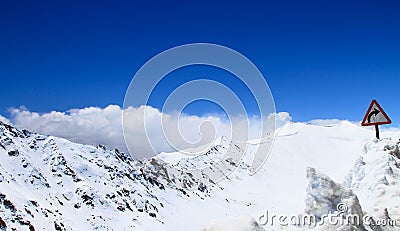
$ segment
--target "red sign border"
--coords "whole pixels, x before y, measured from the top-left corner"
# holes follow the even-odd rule
[[[372,101],[367,111],[361,124],[363,126],[381,125],[386,124],[390,124],[393,122],[390,119],[379,104],[376,100],[372,100]],[[366,123],[368,115],[374,104],[376,104],[377,107],[380,111],[387,121],[388,122],[382,122]]]

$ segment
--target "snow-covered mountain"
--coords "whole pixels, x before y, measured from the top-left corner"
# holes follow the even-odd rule
[[[32,133],[0,122],[0,228],[10,230],[153,230],[254,230],[301,229],[302,227],[283,227],[267,224],[261,225],[260,218],[267,211],[271,214],[298,214],[311,213],[319,216],[323,212],[334,212],[338,203],[352,198],[354,202],[348,204],[351,208],[360,207],[362,213],[369,214],[376,220],[385,218],[400,221],[400,165],[398,144],[394,140],[400,138],[400,131],[383,131],[381,142],[370,138],[375,134],[370,130],[344,121],[331,125],[323,126],[300,123],[289,123],[278,129],[273,149],[268,160],[256,175],[250,176],[248,167],[250,159],[246,153],[243,162],[235,163],[239,168],[221,182],[204,186],[207,176],[193,176],[184,169],[215,161],[220,155],[221,151],[234,144],[224,138],[205,154],[195,157],[188,157],[175,153],[164,153],[150,160],[134,160],[128,155],[115,150],[110,150],[101,145],[96,147],[74,143],[64,139]],[[357,226],[361,231],[365,226]],[[239,145],[236,151],[241,152]]]

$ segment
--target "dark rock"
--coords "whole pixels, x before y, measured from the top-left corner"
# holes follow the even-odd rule
[[[117,208],[118,210],[124,212],[125,211],[125,207],[121,205],[120,204]]]
[[[7,228],[7,226],[4,220],[0,217],[0,229],[5,231]]]
[[[18,156],[19,155],[19,151],[17,149],[13,150],[15,149],[12,149],[8,151],[8,155],[11,156]]]
[[[55,220],[54,224],[55,230],[60,231],[62,231],[66,229],[64,228],[62,223],[58,224]]]
[[[12,202],[6,199],[3,201],[4,206],[12,212],[16,212],[16,208],[15,207],[12,203]]]
[[[31,204],[35,206],[36,207],[38,207],[38,203],[36,201],[30,200]]]

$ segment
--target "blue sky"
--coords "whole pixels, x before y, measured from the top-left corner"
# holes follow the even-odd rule
[[[295,121],[306,121],[318,118],[332,118],[361,120],[372,99],[377,99],[395,124],[399,125],[398,87],[400,80],[400,3],[396,1],[263,1],[256,2],[234,1],[216,3],[212,1],[158,2],[153,1],[137,3],[125,1],[0,1],[0,73],[2,85],[0,93],[0,114],[8,117],[8,108],[24,105],[32,111],[45,112],[53,110],[63,111],[73,108],[92,106],[104,107],[110,104],[122,105],[125,91],[134,73],[149,59],[160,52],[178,45],[197,42],[206,42],[220,44],[239,51],[255,63],[267,79],[275,100],[277,111],[289,111]],[[188,109],[191,114],[204,114],[204,105]],[[219,71],[205,70],[206,74],[219,78]],[[167,94],[168,87],[160,89],[160,95]],[[171,85],[179,83],[180,78],[172,78]]]

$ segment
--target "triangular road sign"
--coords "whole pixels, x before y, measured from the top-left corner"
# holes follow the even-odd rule
[[[386,124],[390,124],[391,122],[390,118],[387,115],[382,108],[378,103],[376,100],[373,100],[370,105],[367,111],[361,124],[363,126],[379,125]]]

